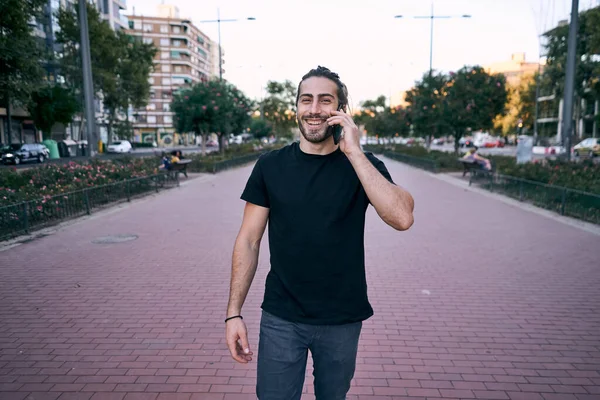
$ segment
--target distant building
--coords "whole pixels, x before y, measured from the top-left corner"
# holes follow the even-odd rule
[[[201,31],[188,20],[180,18],[179,11],[175,6],[161,4],[158,8],[158,17],[136,16],[128,16],[129,22],[129,27],[128,31],[131,35],[140,37],[145,43],[153,43],[158,50],[155,60],[155,68],[149,79],[151,86],[149,103],[145,109],[133,110],[134,122],[134,141],[138,142],[157,143],[158,145],[169,146],[180,143],[189,144],[194,138],[176,133],[173,123],[174,113],[170,110],[174,92],[180,89],[198,82],[208,80],[214,69],[212,65],[215,50],[209,37]]]
[[[543,71],[543,64],[540,65],[536,62],[527,62],[526,60],[525,53],[513,53],[510,60],[494,63],[483,67],[487,72],[493,74],[500,73],[506,76],[507,83],[511,86],[517,86],[525,76],[532,76],[537,72],[539,67]]]

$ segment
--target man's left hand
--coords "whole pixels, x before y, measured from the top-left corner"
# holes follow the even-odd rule
[[[341,151],[347,154],[356,151],[361,151],[360,144],[360,132],[350,115],[340,111],[331,111],[331,117],[327,121],[329,126],[336,124],[342,125],[343,130],[339,144]]]

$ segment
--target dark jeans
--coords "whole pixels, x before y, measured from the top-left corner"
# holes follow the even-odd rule
[[[260,400],[300,400],[305,378],[308,351],[310,350],[313,360],[314,371],[313,371],[316,400],[342,400],[346,398],[355,370],[358,344],[362,322],[340,325],[318,326],[289,322],[263,311],[260,326],[257,372],[257,395]]]

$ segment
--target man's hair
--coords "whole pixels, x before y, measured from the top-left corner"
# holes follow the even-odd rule
[[[348,106],[348,91],[346,85],[341,81],[339,76],[337,73],[333,72],[327,68],[319,65],[316,69],[313,69],[303,76],[298,86],[297,93],[296,104],[298,104],[300,93],[300,87],[303,81],[309,78],[314,77],[323,77],[329,79],[337,84],[338,90],[337,92],[339,105],[340,108]]]

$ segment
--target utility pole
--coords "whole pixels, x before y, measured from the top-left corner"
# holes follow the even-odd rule
[[[92,75],[88,24],[87,11],[87,0],[79,0],[80,28],[82,66],[83,76],[83,86],[85,102],[86,134],[86,138],[88,144],[86,156],[91,157],[95,155],[97,142],[96,138],[95,119],[94,94]]]
[[[566,152],[567,161],[571,159],[571,140],[573,125],[573,111],[574,89],[575,79],[576,57],[577,34],[578,28],[578,0],[572,0],[571,18],[569,27],[568,46],[565,83],[564,99],[563,104],[563,119],[562,123],[563,141]]]
[[[460,15],[434,15],[434,5],[433,0],[431,2],[431,11],[430,15],[414,16],[412,18],[419,19],[430,19],[430,34],[429,69],[429,77],[433,76],[432,75],[432,68],[433,46],[434,19],[444,19],[461,18],[466,19],[471,18],[471,15],[466,14]],[[404,18],[404,15],[397,15],[393,18]]]
[[[219,57],[219,78],[222,82],[222,60],[221,37],[221,31],[220,26],[221,22],[234,22],[239,20],[237,19],[220,19],[220,10],[221,9],[217,8],[217,20],[209,20],[197,21],[200,23],[211,23],[216,22],[218,26],[218,35]],[[246,20],[253,21],[257,19],[253,17],[247,17]]]

